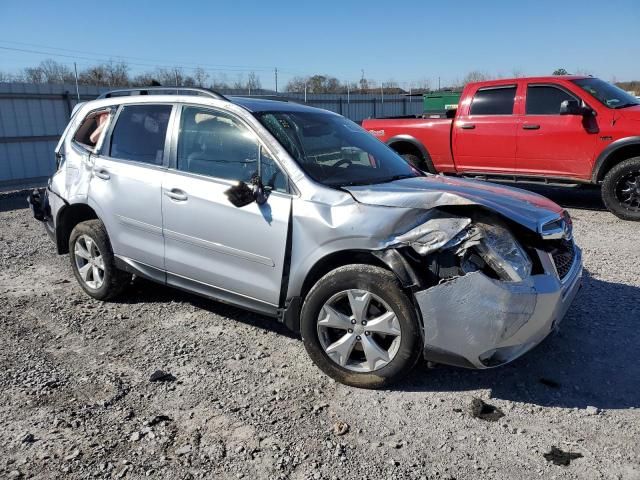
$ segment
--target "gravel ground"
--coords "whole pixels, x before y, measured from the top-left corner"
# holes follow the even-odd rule
[[[337,384],[321,374],[309,360],[299,339],[270,319],[137,279],[124,296],[114,303],[96,302],[84,294],[74,280],[67,256],[57,256],[41,225],[25,209],[0,212],[0,478],[29,478],[285,478],[300,479],[457,478],[640,478],[640,364],[638,360],[640,305],[640,225],[621,221],[603,210],[596,191],[545,191],[549,196],[570,207],[587,206],[590,210],[571,208],[577,241],[584,251],[586,274],[583,288],[557,334],[513,364],[486,372],[423,364],[405,381],[390,391],[364,391]]]

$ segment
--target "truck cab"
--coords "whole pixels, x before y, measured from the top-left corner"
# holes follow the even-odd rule
[[[640,101],[618,88],[597,78],[580,76],[556,76],[507,79],[470,83],[464,88],[454,119],[367,120],[362,125],[411,161],[421,162],[421,167],[434,173],[456,174],[491,179],[552,183],[561,185],[592,184],[602,185],[603,200],[608,208],[620,218],[640,221]]]

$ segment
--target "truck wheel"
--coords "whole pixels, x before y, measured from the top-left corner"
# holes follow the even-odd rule
[[[97,300],[105,300],[115,297],[127,286],[131,279],[131,275],[119,270],[115,266],[115,261],[112,249],[104,225],[100,220],[95,219],[82,222],[76,225],[70,234],[69,249],[72,268],[77,281],[86,293]]]
[[[430,159],[424,159],[414,154],[405,153],[407,154],[401,154],[401,157],[405,159],[409,164],[418,169],[422,171],[425,171],[429,173],[435,174],[437,173]]]
[[[602,196],[604,203],[608,210],[618,217],[625,220],[640,221],[640,157],[635,157],[624,161],[615,166],[606,174],[602,187]]]
[[[382,388],[398,380],[412,369],[422,354],[423,341],[414,306],[400,287],[394,274],[382,268],[369,265],[348,265],[336,269],[327,274],[316,283],[306,297],[301,312],[301,333],[306,350],[316,365],[325,373],[343,384],[365,388]]]

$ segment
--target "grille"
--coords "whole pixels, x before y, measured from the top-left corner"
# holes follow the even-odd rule
[[[564,279],[571,269],[574,259],[574,243],[571,241],[564,240],[559,243],[557,247],[551,252],[554,263],[560,279]]]

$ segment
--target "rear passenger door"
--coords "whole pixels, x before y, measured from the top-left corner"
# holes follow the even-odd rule
[[[518,118],[514,113],[515,99],[518,85],[505,85],[487,88],[481,88],[476,91],[470,104],[462,106],[462,110],[454,122],[452,136],[454,158],[457,170],[462,172],[507,173],[513,172],[515,168],[516,140]]]
[[[167,138],[166,134],[173,106],[168,104],[150,104],[121,105],[110,134],[104,143],[101,153],[93,158],[93,172],[89,189],[89,199],[107,227],[114,253],[130,261],[162,270],[164,266],[164,245],[162,235],[161,182],[168,160]]]
[[[273,314],[279,303],[291,205],[287,179],[250,128],[240,118],[223,111],[195,106],[184,106],[176,123],[179,127],[177,137],[174,141],[175,154],[171,167],[164,177],[162,190],[163,227],[168,284],[189,289],[259,311]],[[256,172],[259,152],[262,156],[262,178],[273,190],[266,203],[260,206],[255,202],[240,208],[230,204],[225,192],[240,181],[248,182]]]

